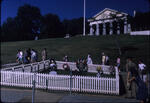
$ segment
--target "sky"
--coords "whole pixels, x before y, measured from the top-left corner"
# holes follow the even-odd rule
[[[42,16],[43,15],[50,13],[57,14],[59,17],[61,21],[65,19],[72,19],[76,18],[83,17],[83,8],[84,0],[3,0],[2,5],[1,17],[1,21],[2,23],[7,20],[8,17],[14,17],[17,15],[17,11],[19,7],[24,5],[25,4],[29,4],[36,7],[40,8]],[[134,10],[142,12],[146,12],[150,10],[149,7],[150,7],[147,1],[148,0],[85,0],[86,2],[86,18],[91,18],[102,10],[106,8],[108,8],[123,12],[127,13],[132,16],[133,16],[133,12]]]

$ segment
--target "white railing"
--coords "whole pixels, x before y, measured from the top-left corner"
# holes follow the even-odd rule
[[[97,66],[101,66],[103,71],[104,71],[105,74],[109,74],[110,72],[109,66],[110,68],[110,66],[105,65],[92,64],[88,65],[88,72],[98,73],[97,72],[96,68],[97,70]],[[58,68],[63,70],[63,64],[66,63],[68,64],[73,71],[76,70],[78,70],[76,66],[76,63],[74,62],[68,62],[56,61],[57,65],[57,69]]]
[[[17,66],[15,66],[3,69],[2,70],[6,71],[10,71],[10,70],[14,71],[18,71],[31,72],[37,72],[38,70],[42,71],[40,70],[47,69],[49,66],[49,62],[51,61],[47,60],[45,61],[44,61],[28,64],[24,64]],[[90,72],[97,73],[97,69],[96,71],[97,66],[101,66],[103,71],[105,74],[109,74],[110,72],[109,66],[110,68],[110,66],[105,65],[91,64],[93,65],[88,65],[88,72]],[[76,70],[78,70],[76,66],[76,63],[74,62],[68,62],[56,61],[57,67],[57,69],[62,69],[63,71],[63,64],[66,63],[68,64],[73,71]]]
[[[150,30],[146,30],[142,31],[134,31],[130,32],[130,35],[150,35]]]
[[[32,88],[33,84],[33,80],[37,81],[36,82],[36,88],[46,89],[57,90],[71,91],[82,92],[100,93],[109,94],[114,94],[119,95],[119,77],[117,73],[115,78],[105,78],[101,77],[99,78],[95,77],[81,76],[58,75],[54,75],[35,73],[21,72],[5,71],[1,71],[1,79],[0,83],[1,85],[12,86],[23,87]],[[117,72],[117,67],[116,70]]]
[[[19,71],[22,72],[20,71],[27,72],[33,72],[42,71],[43,69],[47,69],[49,66],[49,60],[45,60],[47,61],[43,61],[29,64],[23,64],[16,66],[14,66],[6,68],[2,68],[1,71]]]

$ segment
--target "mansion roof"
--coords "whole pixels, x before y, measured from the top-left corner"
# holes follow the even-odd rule
[[[95,15],[90,19],[87,21],[91,22],[89,21],[95,21],[108,19],[121,18],[122,18],[128,15],[127,13],[120,12],[112,9],[106,8],[105,9],[101,11]]]

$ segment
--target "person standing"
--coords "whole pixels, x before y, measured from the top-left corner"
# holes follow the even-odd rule
[[[105,57],[105,61],[106,63],[104,64],[109,65],[109,58],[107,54]]]
[[[105,64],[106,57],[103,51],[102,56],[102,65],[106,65]]]
[[[68,62],[69,60],[67,55],[66,54],[63,58],[64,63],[65,62]]]
[[[23,63],[23,52],[24,51],[20,50],[19,55],[19,60],[22,65]]]
[[[93,64],[93,62],[90,55],[88,53],[87,60],[87,64],[90,65],[88,64]]]
[[[127,71],[126,78],[126,93],[127,91],[126,96],[127,98],[131,98],[136,96],[136,86],[135,82],[131,82],[133,81],[130,82],[128,81],[131,77],[132,76],[128,74],[130,74],[130,69],[132,68],[136,68],[135,62],[134,64],[133,62],[130,57],[129,59],[128,57],[126,65],[126,73]]]
[[[142,81],[138,73],[138,70],[134,67],[136,66],[131,65],[129,69],[127,77],[127,81],[130,83],[134,83],[133,82],[137,85],[136,92],[136,98],[138,101],[139,99],[141,103],[146,103],[146,99],[148,98],[148,90],[145,83]],[[131,64],[133,64],[132,62]]]
[[[47,59],[47,52],[45,47],[42,51],[41,56],[42,54],[42,59],[43,61]]]
[[[23,61],[25,64],[29,63],[28,57],[28,53],[26,49],[24,52],[24,60]]]
[[[120,57],[117,57],[117,62],[116,60],[117,67],[120,73]]]
[[[23,61],[23,52],[20,50],[19,49],[16,57],[17,60],[16,61],[20,64],[21,63],[22,65]]]
[[[32,49],[31,52],[31,61],[32,63],[36,61],[36,53],[34,49]]]
[[[31,50],[32,49],[28,48],[27,53],[27,58],[30,64],[31,60]]]
[[[117,57],[117,61],[116,61],[118,69],[120,66],[120,57]]]
[[[147,76],[146,73],[146,66],[140,59],[139,62],[138,66],[139,70],[140,78],[146,83]]]

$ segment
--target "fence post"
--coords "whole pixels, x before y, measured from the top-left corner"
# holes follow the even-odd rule
[[[39,66],[40,68],[39,64],[40,65],[38,61],[38,74],[39,72]]]
[[[33,64],[31,64],[31,71],[30,72],[34,71],[33,70]]]
[[[43,61],[44,65],[44,71],[46,69],[45,66],[45,61]]]
[[[48,79],[46,79],[46,92],[48,89]]]
[[[22,68],[22,72],[24,72],[24,70],[25,66],[23,64]]]
[[[32,84],[33,82],[32,93],[32,103],[34,103],[35,97],[35,86],[36,80],[35,82],[36,74],[35,72],[34,74],[34,78]]]
[[[70,69],[70,96],[72,92],[72,69]]]
[[[115,67],[116,75],[116,92],[118,93],[115,93],[119,95],[119,76],[118,67]]]
[[[16,68],[12,67],[12,71],[15,71],[15,69]]]

